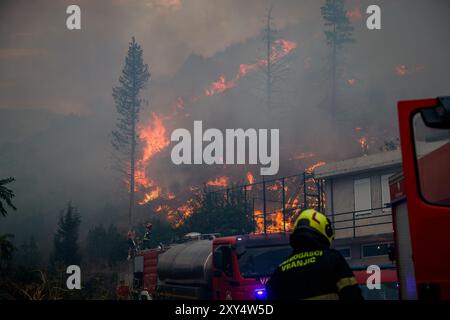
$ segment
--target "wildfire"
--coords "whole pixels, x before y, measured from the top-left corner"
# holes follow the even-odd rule
[[[173,222],[175,227],[179,227],[183,225],[186,219],[190,217],[193,213],[193,210],[191,204],[192,199],[190,199],[184,204],[180,206],[175,210],[171,211],[169,217]]]
[[[140,159],[137,160],[136,165],[135,179],[136,185],[136,191],[142,191],[146,192],[143,199],[137,203],[143,205],[161,196],[162,191],[160,187],[156,186],[154,182],[147,176],[147,172],[149,161],[157,154],[163,151],[170,144],[170,140],[168,139],[166,129],[163,123],[162,118],[155,113],[152,113],[149,126],[142,126],[138,128],[138,137],[143,146],[143,150]],[[147,190],[153,188],[149,191]]]
[[[322,166],[326,164],[326,162],[322,161],[319,162],[314,164],[306,169],[306,172],[311,173],[317,168]]]
[[[229,184],[229,178],[224,176],[222,177],[218,177],[218,178],[207,181],[206,184],[208,186],[223,187],[227,187]]]
[[[220,75],[217,80],[211,83],[204,91],[206,96],[212,96],[219,93],[222,93],[236,86],[242,77],[246,76],[249,72],[257,69],[268,64],[267,59],[259,59],[257,63],[251,64],[241,64],[237,73],[231,80],[227,80],[224,75]],[[277,61],[289,54],[293,50],[297,47],[297,43],[283,39],[279,39],[274,42],[270,59],[272,63]]]

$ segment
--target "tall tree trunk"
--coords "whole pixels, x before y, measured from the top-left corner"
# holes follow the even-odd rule
[[[131,228],[133,224],[133,219],[132,217],[134,209],[135,182],[135,164],[136,142],[136,115],[137,99],[136,97],[137,93],[133,92],[133,97],[132,116],[132,136],[131,143],[130,166],[130,188],[129,211],[129,228]],[[136,87],[134,79],[133,80],[133,91]]]
[[[336,99],[337,91],[336,93],[337,85],[337,78],[336,80],[337,74],[337,48],[336,43],[337,39],[334,39],[332,46],[331,69],[332,67],[332,79],[331,106],[331,113],[333,121],[335,121],[335,119],[337,112]],[[334,24],[333,31],[333,32],[336,38],[336,24]]]

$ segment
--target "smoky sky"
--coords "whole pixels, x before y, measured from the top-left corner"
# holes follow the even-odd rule
[[[326,44],[320,10],[325,1],[313,0],[284,0],[276,1],[254,0],[161,0],[43,1],[0,0],[0,177],[15,176],[18,212],[5,219],[6,227],[25,223],[26,228],[16,228],[20,234],[32,234],[34,229],[54,224],[54,217],[68,200],[72,200],[84,215],[86,221],[110,221],[126,213],[111,209],[118,201],[115,193],[123,186],[111,170],[110,134],[117,116],[111,94],[113,86],[117,85],[129,42],[133,35],[141,45],[152,76],[142,95],[148,103],[142,110],[141,125],[147,125],[152,111],[163,116],[168,136],[173,129],[181,127],[192,129],[193,120],[203,120],[205,127],[226,128],[280,128],[280,176],[301,171],[308,164],[292,161],[296,154],[316,153],[315,163],[320,160],[332,161],[359,155],[358,139],[362,133],[378,143],[397,136],[396,102],[400,100],[448,95],[450,90],[450,2],[446,0],[346,1],[346,8],[356,13],[352,18],[355,42],[339,51],[338,119],[330,119],[326,107],[330,89],[327,61],[330,51]],[[241,79],[236,87],[212,97],[204,97],[204,89],[221,75],[230,80],[235,76],[241,64],[253,63],[264,54],[263,32],[267,11],[273,3],[273,20],[280,37],[295,42],[297,47],[290,55],[277,98],[281,107],[267,111],[260,94],[264,89],[263,79],[256,71]],[[214,167],[178,167],[171,165],[169,147],[152,161],[147,173],[164,189],[178,193],[211,177],[233,175],[232,168]],[[365,27],[366,7],[377,3],[382,9],[382,30],[371,31]],[[71,4],[80,5],[82,30],[70,31],[66,29],[66,7]],[[169,118],[178,96],[187,101],[183,114]],[[245,176],[246,168],[234,168],[236,176]]]
[[[0,9],[0,36],[2,40],[0,51],[0,108],[42,108],[64,113],[87,113],[99,108],[99,104],[111,104],[110,88],[118,76],[128,42],[133,35],[141,42],[145,53],[145,61],[149,64],[155,81],[167,77],[173,77],[192,54],[209,58],[235,44],[243,43],[260,34],[265,22],[264,18],[271,1],[251,0],[244,1],[170,0],[53,1],[13,1],[3,0]],[[364,28],[366,6],[376,3],[365,1],[347,1],[348,9],[359,8],[363,18],[356,21],[358,45],[349,50],[349,60],[365,74],[358,75],[371,87],[385,81],[385,74],[399,64],[412,64],[437,68],[446,63],[449,44],[442,39],[448,39],[448,21],[449,3],[444,0],[422,1],[375,1],[382,8],[382,31],[371,32]],[[286,0],[274,2],[274,21],[279,30],[291,25],[299,25],[299,33],[313,35],[300,42],[300,46],[318,46],[324,42],[320,12],[322,1],[306,0],[300,1]],[[69,31],[65,28],[66,8],[71,3],[79,4],[82,11],[82,31]]]

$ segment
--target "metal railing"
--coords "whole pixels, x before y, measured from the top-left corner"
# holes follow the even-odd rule
[[[390,205],[384,205],[386,206],[361,210],[351,211],[336,213],[332,212],[329,216],[331,219],[334,230],[336,231],[352,230],[353,237],[356,237],[357,230],[361,228],[367,228],[377,226],[388,225],[392,225],[392,216],[391,212],[385,213],[385,209],[390,209]],[[370,220],[376,220],[370,224],[369,219]],[[338,226],[341,224],[345,224],[345,226]],[[379,220],[387,220],[385,221],[377,221]],[[369,222],[367,224],[362,222]],[[376,213],[377,211],[382,213]],[[344,219],[340,219],[341,216]]]

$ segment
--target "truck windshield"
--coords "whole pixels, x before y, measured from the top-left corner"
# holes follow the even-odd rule
[[[291,254],[292,248],[286,244],[281,246],[262,247],[252,248],[246,248],[238,257],[239,265],[241,276],[245,278],[266,277],[271,275],[279,264]]]
[[[421,113],[416,113],[413,118],[413,122],[417,167],[420,190],[421,194],[425,201],[433,204],[450,206],[450,139],[450,128],[435,128],[427,127],[422,117]]]

